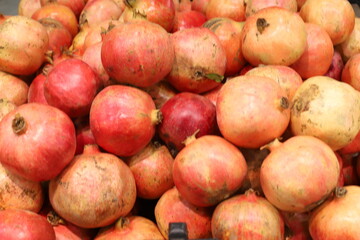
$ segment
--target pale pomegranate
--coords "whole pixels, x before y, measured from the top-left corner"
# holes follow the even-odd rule
[[[246,16],[247,18],[262,9],[269,7],[275,7],[273,6],[281,7],[288,10],[293,12],[297,12],[298,7],[297,2],[296,0],[250,0],[246,0]]]
[[[29,89],[29,86],[21,79],[11,74],[4,72],[0,71],[0,98],[5,99],[6,99],[11,102],[17,106],[19,106],[27,102],[27,98]]]
[[[267,146],[271,152],[264,160],[260,172],[260,180],[262,189],[267,199],[276,207],[281,210],[289,212],[304,212],[309,211],[320,205],[330,194],[335,188],[338,182],[340,171],[339,161],[331,148],[321,140],[311,136],[293,136],[281,144],[277,139]]]
[[[354,55],[360,53],[360,18],[356,17],[355,18],[355,23],[354,28],[350,34],[345,40],[345,41],[336,46],[336,48],[341,54],[345,62]]]
[[[3,118],[3,117],[13,110],[17,107],[16,105],[5,98],[4,100],[4,98],[0,98],[0,122]]]
[[[32,14],[41,7],[41,0],[20,0],[18,4],[18,15],[27,17],[31,18]]]
[[[245,19],[245,15],[246,5],[244,0],[210,0],[207,5],[205,13],[208,20],[209,19],[221,17],[228,18],[238,22],[244,21]]]

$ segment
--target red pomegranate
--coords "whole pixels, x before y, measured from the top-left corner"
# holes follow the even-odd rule
[[[51,106],[35,103],[28,103],[20,106],[5,116],[0,123],[0,161],[6,168],[27,179],[35,181],[45,181],[51,179],[59,174],[62,170],[72,159],[74,155],[76,146],[75,131],[74,125],[70,118],[63,112]]]
[[[265,240],[280,239],[284,239],[284,222],[278,210],[264,198],[256,195],[256,193],[250,188],[245,194],[237,195],[226,200],[217,205],[212,216],[211,222],[213,238],[222,239],[260,239]]]
[[[109,152],[121,156],[131,156],[137,153],[149,143],[155,133],[155,126],[160,119],[159,111],[155,109],[155,105],[149,94],[139,89],[133,87],[122,85],[112,85],[103,89],[95,98],[92,104],[90,112],[90,127],[97,144]]]
[[[174,59],[174,51],[172,42],[170,36],[162,27],[157,24],[146,21],[127,23],[119,24],[104,36],[101,52],[102,63],[107,73],[119,83],[126,84],[130,84],[139,87],[148,87],[162,80],[170,71],[173,65]]]
[[[175,187],[165,192],[156,203],[154,212],[157,225],[159,229],[163,236],[167,239],[169,232],[169,223],[174,222],[183,222],[187,224],[188,236],[189,239],[211,238],[211,223],[212,209],[210,208],[198,207],[192,204],[185,200]]]
[[[171,85],[175,87],[179,91],[184,92],[203,93],[219,86],[223,78],[226,68],[226,55],[225,51],[216,35],[207,28],[191,28],[178,31],[171,35],[175,50],[175,60],[172,69],[167,78]]]
[[[44,83],[46,80],[46,74],[45,76],[42,72],[35,77],[31,83],[28,91],[28,95],[27,100],[28,98],[28,103],[33,103],[33,102],[37,103],[48,104],[45,97],[44,92]]]
[[[250,148],[258,148],[271,141],[275,138],[279,137],[285,132],[290,120],[290,104],[286,92],[274,80],[267,77],[257,76],[239,76],[227,81],[220,90],[217,99],[216,109],[217,121],[221,134],[228,140],[239,147]]]
[[[327,198],[337,185],[340,172],[339,162],[336,155],[330,147],[322,141],[312,136],[294,136],[282,143],[276,140],[269,144],[270,153],[263,162],[260,172],[260,180],[262,189],[267,199],[275,206],[281,210],[289,212],[304,212],[312,210],[323,202]]]
[[[232,195],[240,188],[247,173],[247,164],[241,152],[233,145],[220,136],[205,135],[187,144],[185,148],[178,153],[175,159],[173,167],[173,178],[176,187],[184,199],[196,206],[205,207],[214,206],[225,199],[229,198]]]
[[[44,84],[44,94],[48,104],[58,108],[63,111],[71,117],[78,117],[87,115],[89,113],[92,102],[98,91],[100,85],[100,81],[95,73],[90,66],[81,60],[72,58],[61,61],[55,65],[49,73]]]
[[[189,137],[196,133],[196,137],[202,137],[200,136],[215,134],[217,129],[216,120],[216,108],[207,98],[198,94],[186,92],[182,92],[177,94],[166,102],[160,109],[163,117],[161,122],[158,127],[158,133],[160,137],[167,145],[171,150],[180,151],[185,146],[184,141]]]
[[[17,209],[10,209],[6,210],[0,210],[0,239],[15,240],[40,240],[38,239],[47,240],[56,240],[55,233],[50,223],[46,221],[46,219],[39,215],[33,212],[25,210]]]
[[[113,154],[105,153],[101,153],[96,145],[86,145],[83,154],[75,156],[70,165],[63,170],[60,174],[50,181],[49,188],[49,197],[51,205],[58,214],[67,221],[83,228],[96,228],[106,226],[115,222],[119,217],[124,216],[130,212],[134,205],[136,197],[136,190],[135,181],[130,169],[124,162]]]
[[[172,30],[173,33],[180,30],[188,28],[197,27],[201,27],[206,21],[206,16],[202,13],[198,11],[190,10],[188,11],[184,11],[176,12],[174,20],[174,24]]]

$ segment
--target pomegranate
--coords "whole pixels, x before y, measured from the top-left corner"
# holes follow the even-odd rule
[[[258,148],[278,137],[282,135],[288,126],[290,118],[290,104],[286,92],[273,80],[267,77],[257,76],[239,76],[227,81],[220,90],[217,97],[216,112],[217,121],[221,134],[228,140],[239,147],[250,148]]]
[[[222,84],[217,87],[203,94],[202,95],[207,98],[216,106],[217,97],[220,90],[223,85],[224,84]]]
[[[80,17],[79,16],[85,6],[85,1],[83,0],[40,0],[41,6],[43,6],[47,4],[56,2],[56,3],[64,5],[70,8],[74,13],[76,17]]]
[[[206,10],[207,6],[208,5],[210,0],[192,0],[191,6],[192,10],[198,11],[204,14],[206,14]]]
[[[100,83],[97,76],[88,64],[78,59],[66,59],[55,65],[48,75],[46,80],[44,83],[44,94],[48,104],[60,109],[71,117],[85,116],[89,113],[92,102],[98,91]]]
[[[160,137],[167,145],[171,150],[180,151],[184,146],[184,141],[196,132],[196,137],[200,137],[206,135],[214,134],[216,129],[216,109],[209,99],[197,94],[187,92],[183,92],[177,94],[165,103],[160,110],[162,114],[163,118],[158,128],[158,133]]]
[[[48,104],[44,94],[44,84],[46,80],[46,75],[45,75],[42,73],[40,73],[33,79],[28,90],[28,94],[27,99],[29,103],[37,103]]]
[[[360,129],[360,95],[354,88],[347,84],[325,76],[316,76],[308,79],[298,88],[293,99],[293,104],[291,110],[291,119],[290,123],[291,129],[294,135],[309,135],[317,137],[329,145],[333,150],[337,150],[349,144],[356,136]]]
[[[300,11],[300,15],[305,22],[312,23],[316,24],[323,28],[329,35],[334,45],[340,44],[346,40],[354,29],[355,21],[355,13],[349,1],[345,0],[307,0],[302,7]]]
[[[41,0],[20,0],[18,3],[18,15],[23,16],[30,18],[34,12],[40,8],[41,8]]]
[[[72,10],[68,7],[67,6],[56,3],[50,3],[43,6],[39,9],[30,17],[35,20],[39,20],[43,18],[50,18],[54,19],[58,21],[69,31],[73,38],[78,32],[78,22],[77,18]]]
[[[187,223],[188,237],[189,239],[206,238],[211,238],[211,222],[212,210],[211,208],[197,207],[185,200],[175,187],[170,189],[163,194],[157,202],[155,208],[155,216],[157,225],[160,231],[165,238],[168,239],[169,229],[169,223],[174,222],[182,222]]]
[[[191,11],[192,3],[193,0],[173,0],[175,8],[176,14],[180,12],[182,12]]]
[[[333,44],[327,32],[323,28],[315,24],[307,23],[305,24],[307,35],[307,45],[304,52],[298,60],[290,66],[304,79],[306,79],[315,76],[324,75],[327,71],[331,65],[334,53],[334,49]]]
[[[164,29],[157,24],[146,21],[127,23],[119,24],[104,36],[101,54],[102,63],[107,73],[119,83],[126,84],[130,84],[139,87],[148,87],[162,80],[170,71],[173,65],[174,59],[174,51],[170,36]]]
[[[280,239],[284,239],[284,222],[278,210],[264,198],[256,195],[256,191],[249,189],[245,194],[237,195],[226,200],[217,205],[214,211],[211,221],[212,231],[213,237],[220,239],[260,239],[265,240]]]
[[[359,71],[360,67],[359,63],[360,61],[360,53],[352,56],[346,63],[343,69],[341,77],[341,81],[347,83],[357,90],[359,91],[360,89],[360,75]]]
[[[157,83],[145,88],[142,88],[143,90],[149,94],[152,98],[155,104],[157,109],[159,109],[171,98],[177,94],[176,90],[166,81],[161,81]]]
[[[17,209],[9,209],[0,211],[0,238],[10,240],[36,240],[40,239],[45,240],[56,240],[55,233],[50,223],[46,221],[46,219],[39,215],[33,212],[25,210]]]
[[[5,98],[6,99],[0,98],[0,121],[2,120],[4,116],[16,108],[17,106],[13,103],[9,101]]]
[[[96,145],[86,145],[83,154],[75,156],[70,165],[65,168],[60,174],[50,181],[49,188],[49,198],[52,206],[57,213],[67,221],[83,228],[96,228],[106,226],[113,223],[120,217],[128,214],[134,205],[136,197],[136,188],[134,178],[128,166],[120,159],[113,154],[105,153],[101,153]]]
[[[290,229],[290,233],[286,236],[286,240],[306,240],[311,239],[310,234],[308,228],[309,217],[309,213],[293,213],[281,211],[280,213],[284,220],[286,226]]]
[[[246,18],[247,18],[262,9],[275,6],[283,8],[292,12],[297,12],[298,7],[297,5],[297,1],[295,0],[250,0],[246,0],[246,14],[245,12]]]
[[[348,154],[354,154],[360,152],[360,131],[359,131],[353,140],[348,144],[339,150],[338,152],[343,155]]]
[[[149,94],[139,89],[133,87],[121,85],[113,85],[105,88],[96,96],[92,104],[90,112],[90,127],[97,144],[109,152],[121,156],[131,156],[137,153],[149,143],[155,133],[155,126],[159,121],[159,111],[155,109],[155,105]]]
[[[353,30],[347,38],[343,42],[336,46],[336,48],[341,54],[345,62],[354,55],[360,53],[360,18],[356,17],[355,18],[355,24]]]
[[[175,6],[173,0],[127,0],[123,2],[127,4],[121,17],[124,22],[132,22],[141,20],[145,20],[159,25],[168,32],[172,30],[174,22],[175,14]]]
[[[123,12],[121,8],[112,0],[92,0],[87,3],[83,9],[79,18],[79,24],[81,29],[88,27],[92,28],[91,27],[95,26],[100,23],[107,20],[115,20],[119,19],[119,18]]]
[[[247,166],[243,155],[237,148],[222,137],[207,135],[194,140],[187,144],[185,148],[178,153],[175,159],[173,167],[173,179],[176,187],[184,199],[196,206],[205,207],[214,206],[220,202],[234,194],[241,186],[247,173]]]
[[[246,20],[245,19],[245,9],[246,7],[245,0],[210,0],[207,5],[205,13],[207,18],[208,19],[217,18],[219,17],[224,18],[228,18],[238,22]]]
[[[293,69],[287,66],[277,65],[265,65],[267,66],[262,66],[256,67],[246,72],[245,75],[250,76],[259,76],[268,77],[276,81],[287,94],[289,100],[293,100],[292,99],[297,89],[299,88],[303,81],[300,75]]]
[[[206,21],[206,16],[202,13],[198,11],[191,10],[187,11],[176,12],[174,20],[174,24],[172,30],[173,33],[180,30],[188,28],[197,27],[201,27]]]
[[[156,224],[150,220],[144,217],[140,216],[132,216],[128,217],[121,217],[113,226],[105,228],[100,230],[99,234],[96,236],[95,240],[109,240],[114,239],[112,240],[121,239],[131,240],[148,239],[153,239],[160,240],[165,239],[160,232]]]
[[[27,102],[27,97],[29,89],[29,86],[21,79],[5,72],[0,71],[0,98],[5,99],[13,103],[17,106],[21,105]]]
[[[85,44],[85,40],[88,33],[90,32],[91,28],[85,28],[83,29],[77,33],[73,39],[72,44],[69,49],[72,53],[78,56],[82,56],[86,48],[84,42]]]
[[[27,179],[35,181],[45,181],[51,179],[59,174],[66,165],[70,162],[74,155],[76,146],[75,131],[74,125],[69,117],[63,112],[53,107],[47,105],[35,103],[28,103],[20,106],[5,116],[0,123],[0,162],[9,170]]]
[[[40,183],[36,182],[30,181],[10,172],[0,164],[0,209],[20,209],[27,210],[35,212],[39,212],[42,206],[44,200],[43,191]]]
[[[49,45],[48,50],[51,51],[51,55],[52,59],[57,57],[61,55],[63,49],[66,49],[70,47],[73,38],[70,32],[57,20],[50,18],[44,18],[39,20],[40,23],[46,28],[49,38]]]
[[[12,74],[23,75],[30,75],[36,72],[45,60],[45,52],[47,51],[49,38],[46,29],[39,22],[24,16],[11,16],[0,25],[0,46],[3,46],[0,50],[0,71],[4,71]]]
[[[89,27],[89,31],[86,36],[84,42],[84,48],[86,49],[91,46],[103,41],[103,38],[106,34],[108,32],[117,25],[122,24],[120,21],[114,20],[106,20],[99,23],[98,23],[91,27]]]
[[[178,90],[182,92],[186,91],[196,93],[203,93],[219,86],[226,69],[226,53],[222,46],[220,41],[215,34],[206,28],[191,28],[178,31],[171,35],[172,40],[175,48],[175,60],[171,71],[167,77],[167,81]]]
[[[130,168],[133,174],[135,179],[137,192],[137,196],[142,198],[149,199],[156,199],[160,198],[163,193],[174,186],[174,184],[172,176],[173,158],[166,146],[156,143],[150,142],[147,146],[138,153],[126,160],[126,162]]]
[[[328,70],[324,75],[330,77],[339,81],[341,80],[341,77],[344,66],[344,62],[343,61],[340,53],[336,50],[334,50],[334,54],[332,58],[332,62]]]
[[[284,65],[289,66],[298,60],[304,52],[306,47],[306,38],[307,34],[304,22],[298,14],[279,7],[269,7],[259,11],[247,19],[244,26],[241,37],[242,47],[242,52],[244,57],[251,65],[256,66],[260,64],[271,65]]]
[[[225,76],[229,76],[234,75],[237,73],[245,66],[246,62],[242,54],[241,47],[241,32],[244,26],[244,22],[238,22],[234,20],[227,18],[212,18],[206,22],[203,26],[210,29],[219,39],[225,51],[226,55],[226,67]]]
[[[340,171],[339,162],[335,154],[329,146],[322,141],[312,136],[293,136],[281,144],[277,139],[267,146],[271,152],[264,160],[260,172],[260,180],[262,189],[267,199],[276,207],[281,210],[289,212],[304,212],[312,210],[323,202],[335,188],[338,182]]]
[[[86,117],[76,119],[75,121],[76,133],[76,149],[75,154],[79,154],[83,153],[84,147],[85,145],[90,144],[96,144],[95,139],[91,131],[89,123],[88,116],[84,116]]]
[[[333,240],[342,239],[353,240],[357,239],[360,234],[360,230],[357,224],[360,220],[360,206],[358,201],[360,194],[360,186],[345,186],[347,187],[337,189],[334,195],[330,197],[327,201],[314,211],[311,214],[309,222],[309,229],[312,239],[317,240]]]

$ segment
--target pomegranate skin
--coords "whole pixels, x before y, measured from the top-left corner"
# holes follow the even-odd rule
[[[34,78],[29,87],[28,94],[27,99],[28,97],[28,103],[39,103],[43,104],[48,105],[47,101],[44,94],[44,84],[46,80],[46,75],[45,75],[41,73]]]
[[[46,221],[46,219],[39,215],[33,212],[24,210],[16,209],[9,209],[0,211],[0,239],[13,240],[56,240],[55,233],[50,223]]]
[[[162,122],[159,124],[158,131],[160,138],[166,143],[169,148],[179,151],[185,147],[183,142],[197,131],[196,137],[200,137],[206,135],[214,134],[216,129],[216,109],[209,99],[197,94],[187,92],[183,92],[176,95],[167,101],[160,110],[163,116]]]
[[[157,120],[152,119],[151,115],[156,114],[155,105],[149,94],[139,89],[133,87],[121,85],[112,85],[103,89],[95,98],[92,104],[90,112],[90,128],[95,138],[96,143],[107,151],[119,156],[131,156],[137,153],[149,143],[155,133],[155,124]]]
[[[73,123],[69,117],[63,112],[53,107],[47,105],[35,103],[27,103],[18,107],[3,118],[0,124],[0,160],[5,167],[11,171],[27,179],[35,181],[46,181],[58,175],[66,165],[70,162],[74,155],[76,146],[75,128]]]

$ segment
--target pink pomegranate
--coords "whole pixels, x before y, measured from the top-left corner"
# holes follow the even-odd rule
[[[159,25],[168,32],[172,30],[174,22],[175,14],[175,5],[173,0],[125,0],[126,6],[122,15],[120,19],[122,19],[125,23],[130,22],[146,20]]]
[[[113,226],[101,229],[95,239],[96,240],[126,239],[127,240],[150,239],[162,240],[165,239],[160,232],[156,224],[150,220],[144,217],[140,216],[131,216],[129,217],[123,217],[118,220]]]
[[[56,240],[55,233],[50,223],[46,221],[43,217],[33,212],[25,210],[17,209],[9,209],[0,211],[0,239],[15,240],[36,240],[40,239],[47,240]]]
[[[178,153],[175,159],[173,169],[173,177],[175,185],[183,198],[196,206],[205,207],[214,206],[225,199],[229,198],[232,195],[240,188],[247,173],[247,167],[246,162],[242,154],[237,148],[222,137],[207,135],[199,138],[187,144],[185,148]]]
[[[130,168],[134,176],[136,184],[137,194],[138,197],[146,199],[156,199],[160,198],[162,194],[174,186],[173,178],[172,176],[173,158],[166,146],[156,143],[151,142],[143,149],[137,154],[127,159],[126,162]]]
[[[160,231],[165,238],[168,239],[169,229],[169,223],[174,222],[183,222],[187,224],[188,236],[189,239],[211,238],[211,220],[212,210],[211,208],[197,207],[185,200],[175,187],[170,189],[163,194],[157,202],[155,208],[155,216],[157,225]]]
[[[271,141],[275,138],[279,137],[285,132],[290,120],[290,104],[286,92],[274,80],[267,77],[257,76],[245,76],[247,75],[233,78],[225,83],[218,93],[216,108],[217,121],[221,134],[228,140],[239,147],[250,148],[258,148]]]
[[[75,131],[74,125],[70,118],[63,112],[51,106],[35,103],[28,103],[20,106],[5,116],[0,123],[0,160],[4,167],[21,176],[27,179],[35,181],[45,181],[51,179],[59,174],[62,170],[72,159],[74,155],[76,146]]]
[[[86,145],[83,154],[75,156],[70,165],[60,174],[50,181],[49,188],[49,198],[52,206],[57,213],[67,221],[84,228],[96,228],[106,226],[112,224],[119,218],[128,214],[134,205],[136,197],[136,188],[134,178],[128,166],[120,159],[113,154],[105,153],[101,153],[96,145]]]
[[[281,143],[277,140],[267,145],[271,152],[265,159],[261,167],[260,174],[260,178],[261,186],[266,197],[274,206],[281,210],[291,212],[304,212],[309,211],[320,205],[327,198],[337,185],[340,172],[339,162],[335,154],[331,148],[321,140],[311,136],[295,136]]]
[[[183,29],[195,27],[201,27],[206,21],[206,16],[202,13],[198,11],[190,10],[186,11],[176,12],[174,20],[174,24],[171,32],[175,32]]]
[[[155,133],[155,126],[159,120],[159,111],[155,109],[155,105],[149,94],[139,89],[133,87],[121,85],[113,85],[105,88],[96,96],[92,104],[90,112],[90,127],[97,144],[109,152],[121,156],[131,156],[137,153],[149,143]]]
[[[118,25],[104,36],[101,54],[102,63],[107,73],[119,83],[126,84],[130,84],[139,87],[148,87],[162,80],[170,71],[173,65],[174,59],[174,51],[172,42],[168,33],[161,27],[157,24],[146,21],[139,21],[141,22],[125,23]]]
[[[278,210],[264,198],[256,195],[256,191],[249,189],[245,194],[237,195],[226,200],[217,205],[214,211],[211,221],[212,231],[213,237],[220,239],[260,239],[265,240],[280,239],[284,239],[284,222]]]
[[[171,71],[167,77],[167,79],[177,90],[182,92],[186,91],[196,93],[202,93],[210,90],[220,85],[226,69],[226,53],[222,46],[220,41],[215,34],[206,28],[191,28],[178,31],[171,35],[172,40],[175,48],[175,60]]]
[[[162,114],[163,118],[158,127],[158,133],[160,137],[167,145],[171,150],[180,151],[185,146],[184,141],[189,137],[196,133],[196,137],[201,137],[201,136],[214,134],[217,128],[216,123],[216,109],[209,99],[197,94],[187,92],[183,92],[177,94],[165,103],[160,110]]]
[[[88,64],[78,59],[67,59],[57,63],[51,71],[50,71],[44,84],[44,94],[48,104],[58,108],[63,111],[71,117],[85,116],[89,113],[92,102],[96,95],[100,86],[100,83],[98,77]]]

